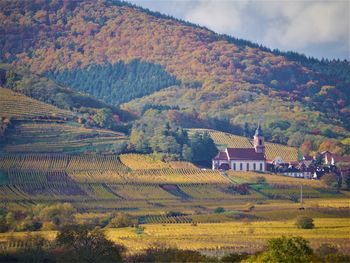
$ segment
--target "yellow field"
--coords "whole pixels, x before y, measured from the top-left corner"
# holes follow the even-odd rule
[[[265,178],[267,183],[272,184],[281,184],[285,185],[294,186],[305,185],[313,187],[326,187],[322,181],[318,180],[312,180],[299,178],[295,178],[281,175],[273,174],[268,174],[264,173],[264,174],[252,172],[243,172],[231,171],[231,170],[226,172],[229,177],[230,178],[234,181],[240,183],[246,182],[249,183],[256,183],[257,178],[259,177],[263,177]]]
[[[154,169],[158,169],[171,168],[170,164],[161,161],[156,159],[152,156],[151,155],[133,154],[121,154],[120,157],[121,162],[125,164],[127,166],[134,170]]]
[[[171,168],[176,169],[198,169],[195,165],[189,162],[179,161],[170,161],[172,162],[168,162]]]
[[[190,133],[197,132],[207,132],[212,138],[219,149],[223,149],[228,147],[239,148],[252,148],[253,146],[252,140],[248,138],[227,133],[214,130],[206,129],[190,129]],[[296,161],[298,153],[296,148],[291,147],[283,145],[273,143],[265,142],[265,151],[267,160],[272,160],[277,157],[281,157],[285,162]]]
[[[265,246],[268,239],[283,236],[302,236],[308,240],[313,248],[317,248],[323,243],[334,243],[340,251],[347,253],[350,251],[350,222],[348,218],[315,218],[315,229],[297,229],[294,224],[294,220],[282,221],[238,222],[212,223],[203,223],[197,225],[185,224],[146,224],[141,226],[144,227],[144,233],[140,234],[136,233],[135,228],[130,227],[124,228],[106,229],[105,234],[111,240],[117,243],[125,245],[130,253],[139,252],[153,245],[162,245],[176,247],[182,249],[188,249],[197,250],[203,252],[213,252],[217,251],[230,252],[249,252],[253,253],[262,250]],[[28,232],[15,232],[13,233],[4,233],[0,234],[0,241],[6,241],[24,239]],[[38,231],[30,234],[40,235],[50,240],[54,239],[57,233],[56,231]]]
[[[268,239],[285,235],[293,235],[301,236],[310,241],[312,246],[317,247],[322,243],[329,242],[334,242],[341,251],[349,251],[350,247],[350,223],[348,218],[339,218],[333,219],[325,218],[315,219],[315,229],[309,230],[297,229],[294,225],[294,220],[282,222],[276,221],[248,222],[234,222],[202,224],[195,226],[188,224],[148,225],[144,225],[144,234],[136,234],[134,228],[110,229],[106,230],[107,236],[113,241],[124,244],[130,251],[135,252],[145,249],[152,244],[157,243],[173,246],[183,249],[203,250],[231,248],[234,251],[249,251],[254,252],[262,249]]]

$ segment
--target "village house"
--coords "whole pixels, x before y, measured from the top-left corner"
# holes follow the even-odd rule
[[[266,172],[266,165],[265,148],[263,132],[259,124],[255,132],[254,139],[254,148],[227,148],[223,151],[220,151],[212,160],[212,169],[214,170],[218,169],[240,171],[257,171]]]

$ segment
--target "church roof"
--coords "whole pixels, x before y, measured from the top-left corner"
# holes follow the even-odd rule
[[[228,160],[226,152],[222,151],[221,151],[212,159],[217,160]]]
[[[263,132],[261,128],[260,124],[259,124],[255,132],[255,135],[253,136],[263,136]]]
[[[227,148],[227,150],[228,156],[230,160],[248,160],[246,161],[255,160],[259,160],[263,161],[266,160],[265,157],[264,153],[257,153],[254,148]]]

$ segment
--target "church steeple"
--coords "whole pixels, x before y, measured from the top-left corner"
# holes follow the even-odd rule
[[[264,138],[262,129],[259,122],[259,124],[255,132],[254,137],[254,144],[255,152],[260,153],[265,153],[265,151]]]

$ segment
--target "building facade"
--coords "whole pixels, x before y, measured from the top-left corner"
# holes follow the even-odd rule
[[[266,170],[265,145],[263,133],[262,129],[259,125],[255,133],[253,143],[254,148],[227,148],[223,151],[221,151],[213,158],[212,163],[212,169],[214,170],[218,169],[240,171],[258,171],[265,172]]]

